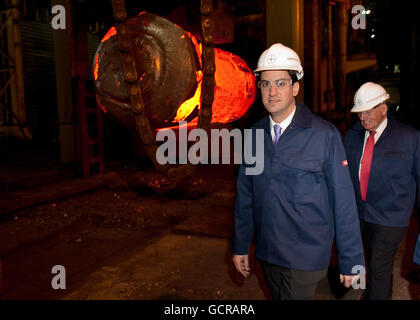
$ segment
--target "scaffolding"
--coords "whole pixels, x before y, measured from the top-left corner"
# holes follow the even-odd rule
[[[29,129],[26,123],[26,116],[24,87],[22,57],[22,48],[20,28],[20,16],[17,0],[11,2],[11,7],[5,10],[0,11],[0,135],[13,136],[30,140],[32,139]]]

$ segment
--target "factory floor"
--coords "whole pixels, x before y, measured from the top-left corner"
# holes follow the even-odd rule
[[[235,176],[233,166],[205,166],[198,170],[186,189],[160,194],[150,189],[127,184],[127,178],[135,173],[131,167],[115,167],[104,175],[81,179],[71,178],[66,170],[52,173],[57,167],[45,165],[43,174],[40,166],[27,169],[24,177],[13,171],[17,163],[8,167],[1,166],[0,177],[4,189],[0,191],[0,254],[2,265],[2,300],[38,299],[43,300],[96,300],[100,299],[123,300],[265,300],[270,298],[258,263],[252,262],[252,275],[245,279],[234,269],[229,248],[235,192]],[[414,216],[396,255],[394,269],[394,300],[420,300],[419,267],[412,263],[411,259],[418,228],[418,219]],[[363,290],[347,290],[337,283],[338,277],[333,257],[328,276],[321,281],[316,296],[317,300],[359,300]],[[65,289],[52,289],[56,273],[52,273],[52,268],[59,265],[65,268]],[[37,186],[28,188],[32,184]]]

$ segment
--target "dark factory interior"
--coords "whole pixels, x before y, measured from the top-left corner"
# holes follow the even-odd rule
[[[222,148],[215,150],[209,141],[208,163],[191,164],[176,158],[176,163],[162,164],[157,160],[158,134],[175,133],[180,147],[191,148],[194,137],[186,136],[193,128],[235,130],[241,134],[266,115],[254,74],[260,54],[277,41],[296,51],[301,59],[304,75],[296,101],[304,104],[316,115],[334,124],[343,136],[358,119],[351,110],[355,93],[364,82],[371,81],[381,84],[390,95],[389,111],[397,120],[420,130],[419,65],[419,22],[414,1],[378,0],[199,0],[162,1],[60,0],[4,0],[0,8],[0,300],[271,300],[259,263],[251,259],[251,276],[245,279],[235,269],[230,248],[239,164],[232,151],[222,162],[209,157],[222,154]],[[392,300],[420,300],[420,267],[412,259],[420,224],[419,213],[414,208],[409,225],[394,259]],[[328,274],[319,284],[316,300],[361,300],[364,291],[344,288],[338,281],[337,258],[333,250]],[[364,11],[353,11],[356,6],[362,6]],[[66,276],[55,281],[60,272]],[[125,8],[125,17],[118,6]]]

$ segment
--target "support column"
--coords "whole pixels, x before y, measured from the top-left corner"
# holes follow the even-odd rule
[[[14,72],[10,77],[11,110],[15,118],[13,120],[13,126],[8,128],[10,135],[21,137],[23,137],[31,141],[32,137],[27,125],[27,119],[25,101],[22,55],[22,48],[20,24],[20,16],[18,4],[18,0],[11,0],[11,15],[7,22],[8,54],[14,60]]]
[[[304,64],[304,31],[303,0],[266,0],[266,42],[267,48],[273,44],[279,42],[291,48],[296,51],[300,58],[302,65]],[[296,102],[303,102],[303,81],[300,81],[300,91]]]
[[[55,60],[56,76],[57,99],[59,126],[61,161],[64,165],[74,163],[75,159],[75,113],[72,98],[72,88],[71,84],[72,66],[71,62],[74,50],[74,47],[72,43],[73,39],[72,13],[71,0],[52,0],[52,6],[57,5],[63,5],[66,10],[66,29],[53,30]]]
[[[329,2],[327,8],[327,28],[328,44],[327,67],[327,80],[328,84],[327,88],[327,96],[328,112],[331,112],[335,110],[335,99],[334,76],[333,64],[334,50],[333,38],[332,15],[332,4],[333,3]]]
[[[350,4],[340,2],[337,7],[338,11],[338,46],[337,69],[337,90],[338,96],[337,100],[338,104],[338,108],[345,109],[346,107],[346,72],[347,50],[347,37],[349,18],[349,13],[347,8]]]
[[[312,110],[316,113],[320,113],[321,109],[320,105],[321,101],[320,98],[321,94],[321,85],[320,87],[321,79],[321,48],[320,15],[320,0],[312,0],[312,25],[313,47],[312,72],[313,80],[312,89],[313,87],[312,104]]]

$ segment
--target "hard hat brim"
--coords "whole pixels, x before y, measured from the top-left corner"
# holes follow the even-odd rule
[[[371,103],[363,105],[354,105],[350,111],[354,113],[359,112],[367,111],[386,101],[390,98],[389,94],[387,94],[381,99],[372,101]]]
[[[288,71],[286,70],[296,71],[298,80],[299,80],[303,77],[304,73],[302,70],[298,70],[295,68],[288,67],[276,65],[274,65],[270,66],[261,68],[258,68],[253,71],[255,73],[253,74],[258,74],[264,71],[277,70],[283,70]]]
[[[373,108],[375,106],[353,106],[351,110],[350,111],[354,113],[360,112],[367,111]]]

